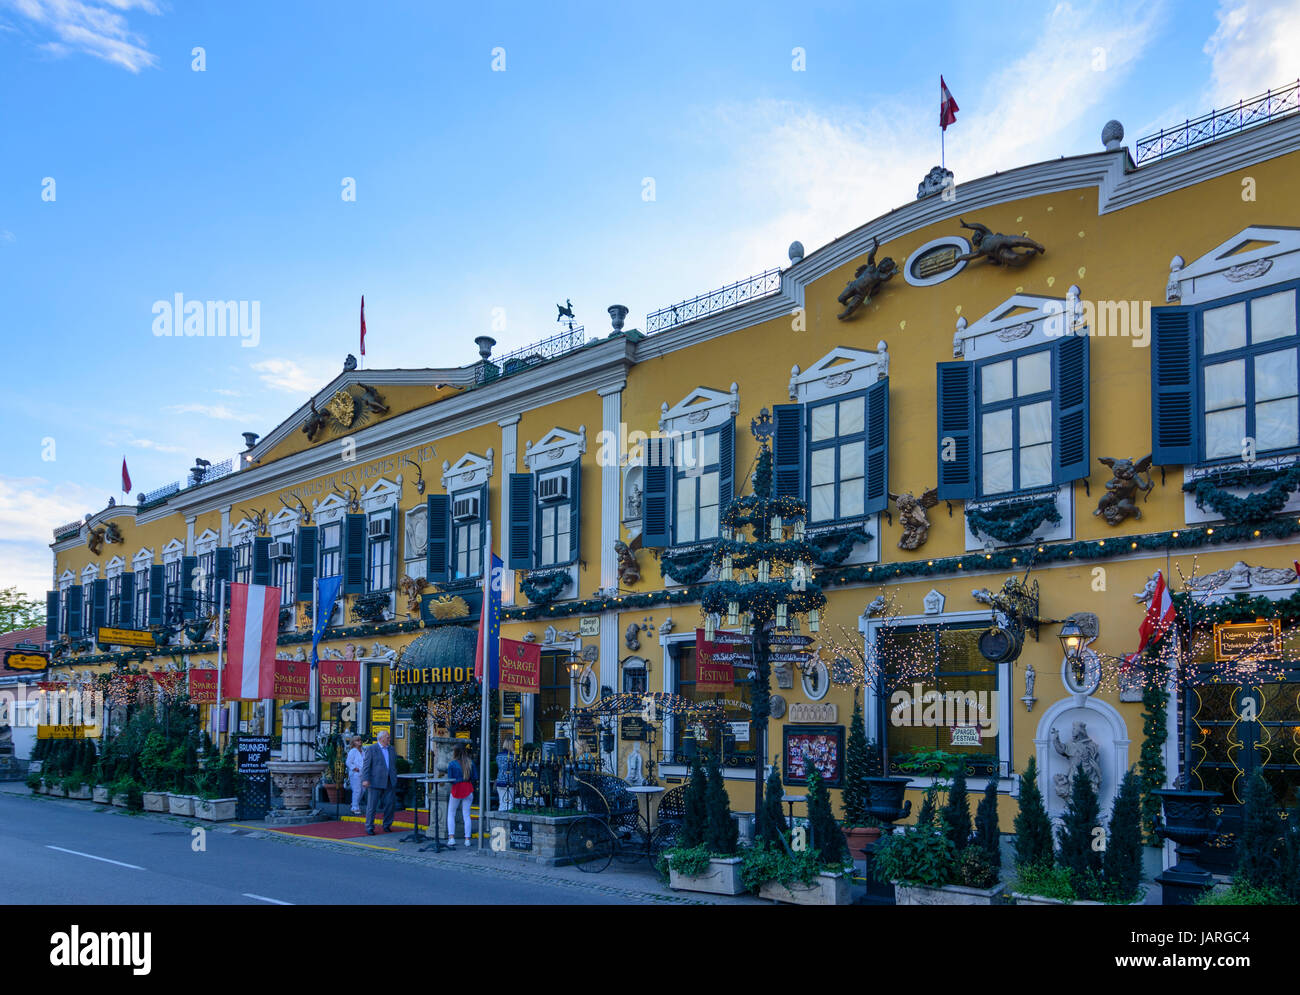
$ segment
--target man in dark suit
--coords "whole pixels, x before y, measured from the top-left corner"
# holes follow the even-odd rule
[[[382,828],[390,833],[396,807],[397,768],[395,752],[391,746],[388,730],[378,733],[378,741],[366,748],[362,765],[362,786],[366,791],[366,833],[374,836],[374,820],[377,808],[382,806],[383,814]]]

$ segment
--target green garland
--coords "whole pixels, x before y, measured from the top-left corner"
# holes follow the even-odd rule
[[[681,584],[693,584],[701,581],[708,572],[713,563],[718,544],[713,543],[689,547],[678,552],[666,549],[660,556],[661,574]]]
[[[978,536],[982,533],[1004,543],[1020,543],[1025,540],[1046,521],[1059,525],[1061,520],[1054,495],[1027,502],[1018,502],[983,508],[966,505],[966,521],[973,535]]]
[[[1180,616],[1187,619],[1194,616],[1198,626],[1240,622],[1251,622],[1263,618],[1277,618],[1287,625],[1293,625],[1300,621],[1300,590],[1284,599],[1272,600],[1263,595],[1253,597],[1244,593],[1239,593],[1231,598],[1213,604],[1197,603],[1193,606],[1188,591],[1172,594],[1174,606]]]
[[[532,604],[545,605],[551,603],[570,582],[570,572],[566,569],[546,573],[539,576],[531,573],[520,582],[520,589]]]
[[[838,566],[848,558],[855,544],[868,543],[873,539],[872,535],[860,527],[856,526],[848,529],[822,533],[810,537],[807,541],[814,551],[814,561],[821,566]]]
[[[1254,524],[1266,521],[1282,509],[1300,484],[1300,466],[1283,469],[1239,470],[1225,473],[1216,477],[1205,477],[1183,484],[1183,490],[1193,495],[1197,507],[1203,510],[1207,506],[1226,521],[1235,525]],[[1251,486],[1271,482],[1267,489],[1242,498],[1228,493],[1226,488]]]
[[[1147,675],[1142,696],[1143,739],[1138,765],[1138,776],[1140,781],[1142,822],[1146,843],[1150,846],[1158,846],[1162,843],[1155,829],[1160,823],[1161,799],[1152,793],[1164,786],[1167,774],[1164,759],[1164,748],[1168,738],[1167,709],[1169,694],[1160,680],[1153,678],[1164,673],[1164,668],[1157,663]]]

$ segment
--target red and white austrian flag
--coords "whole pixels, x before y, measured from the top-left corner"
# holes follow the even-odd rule
[[[1149,645],[1160,641],[1175,620],[1175,611],[1171,596],[1162,573],[1158,571],[1155,577],[1155,585],[1150,604],[1139,631],[1140,641],[1137,653],[1139,654]]]
[[[281,588],[247,584],[232,583],[228,654],[223,681],[223,697],[232,700],[252,700],[273,697],[275,655],[281,594]]]

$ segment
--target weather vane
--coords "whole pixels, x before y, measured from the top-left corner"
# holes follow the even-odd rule
[[[572,331],[575,317],[574,310],[571,300],[566,298],[566,305],[556,305],[558,313],[556,320],[558,322],[567,317],[569,330]]]

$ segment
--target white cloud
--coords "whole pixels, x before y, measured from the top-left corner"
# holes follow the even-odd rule
[[[231,397],[237,397],[241,396],[240,392],[236,390],[219,388],[215,388],[212,392],[219,395]]]
[[[8,230],[0,230],[0,241],[11,242],[11,243],[16,241],[16,237],[14,233]]]
[[[251,369],[257,373],[262,383],[267,387],[299,395],[312,394],[332,377],[323,370],[306,370],[295,361],[287,359],[268,359],[251,364]]]
[[[1300,5],[1291,0],[1222,0],[1216,13],[1218,28],[1205,44],[1204,51],[1211,58],[1212,76],[1209,96],[1214,107],[1225,106],[1295,82],[1298,74],[1296,53],[1300,50]]]
[[[57,39],[41,42],[41,48],[56,56],[64,56],[73,51],[79,51],[118,65],[135,74],[157,65],[157,57],[144,47],[144,39],[130,30],[125,14],[136,9],[155,16],[161,12],[152,0],[0,0],[43,32],[51,32]]]
[[[55,527],[82,519],[86,513],[101,510],[108,502],[103,492],[68,483],[53,483],[41,477],[0,477],[0,580],[0,587],[17,586],[31,596],[37,596],[49,588],[52,574],[52,554],[48,547]]]
[[[168,445],[148,439],[129,439],[128,444],[138,448],[160,452],[171,453],[179,453],[184,451],[183,447]]]
[[[223,405],[207,405],[194,403],[167,406],[164,410],[178,414],[195,414],[219,420],[243,420],[244,416]]]

